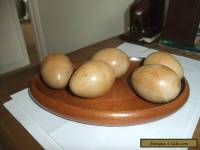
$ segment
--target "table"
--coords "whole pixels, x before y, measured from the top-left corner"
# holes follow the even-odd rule
[[[0,109],[0,143],[3,148],[6,149],[34,150],[38,150],[43,149],[32,136],[24,129],[20,123],[16,121],[14,117],[3,107],[3,103],[10,99],[10,95],[16,92],[28,87],[32,78],[35,74],[39,72],[39,65],[35,66],[28,66],[17,70],[6,75],[0,76],[0,104],[1,102]],[[83,62],[87,60],[96,52],[101,49],[111,47],[115,47],[124,42],[118,37],[114,37],[109,39],[78,50],[68,54],[73,63],[78,62]],[[189,52],[186,52],[182,50],[177,50],[166,48],[161,46],[156,42],[152,44],[144,44],[144,46],[173,53],[179,55],[185,56],[193,59],[200,60],[200,55],[193,54]],[[193,138],[198,139],[199,145],[196,149],[200,149],[200,121],[199,121],[194,133]]]

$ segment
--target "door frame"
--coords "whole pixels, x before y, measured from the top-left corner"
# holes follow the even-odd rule
[[[35,34],[37,50],[39,56],[40,62],[44,59],[45,55],[46,57],[48,53],[47,50],[46,45],[43,33],[44,33],[43,30],[42,26],[41,19],[40,15],[39,10],[38,0],[27,0],[28,8],[29,6],[29,11],[31,19],[31,24],[32,22],[34,32]]]
[[[10,12],[10,16],[15,27],[15,33],[17,36],[21,52],[22,52],[22,56],[19,58],[14,59],[9,62],[4,64],[0,64],[0,75],[5,74],[16,69],[24,67],[28,65],[30,65],[30,60],[28,55],[27,50],[24,39],[20,24],[19,23],[17,12],[15,4],[13,0],[7,0],[8,8]]]

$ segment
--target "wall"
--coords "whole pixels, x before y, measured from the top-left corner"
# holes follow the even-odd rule
[[[48,52],[57,51],[61,51],[67,53],[77,49],[109,38],[120,34],[125,31],[125,16],[127,12],[129,5],[135,0],[61,0],[57,1],[53,0],[38,0],[39,12],[41,20],[41,24],[43,32],[43,36],[45,41],[46,48]]]
[[[18,19],[17,12],[15,4],[13,0],[0,0],[0,21],[1,19],[0,28],[0,74],[4,74],[5,73],[24,66],[29,65],[29,59],[26,48],[22,33],[20,24]]]

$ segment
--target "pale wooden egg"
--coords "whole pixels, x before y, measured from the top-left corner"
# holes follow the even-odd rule
[[[129,67],[130,63],[128,56],[121,50],[116,48],[105,48],[107,49],[103,49],[96,53],[92,58],[94,60],[99,60],[103,61],[107,63],[114,69],[116,77],[119,77],[125,74],[127,71]]]
[[[159,64],[164,65],[170,68],[177,73],[180,78],[183,78],[184,74],[184,71],[182,66],[180,62],[172,55],[166,52],[155,52],[147,56],[144,62],[144,65],[153,64]]]
[[[61,89],[65,87],[67,85],[70,78],[73,72],[73,67],[71,62],[67,56],[62,53],[51,53],[44,59],[41,65],[41,74],[42,78],[47,85],[52,88],[57,89]]]
[[[69,84],[71,90],[75,95],[86,98],[93,98],[101,96],[108,92],[114,83],[115,79],[115,74],[113,69],[107,64],[101,61],[95,60],[91,60],[82,65],[76,70],[71,79]]]
[[[174,99],[179,93],[181,89],[181,80],[180,78],[174,71],[167,67],[163,65],[157,64],[153,64],[155,65],[147,65],[137,68],[133,73],[131,77],[131,81],[134,88],[136,92],[139,95],[143,98],[149,101],[159,103],[163,103],[168,102]]]

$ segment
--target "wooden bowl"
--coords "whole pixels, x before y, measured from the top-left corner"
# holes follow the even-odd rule
[[[154,121],[160,119],[169,115],[173,113],[179,109],[186,101],[188,97],[189,93],[189,86],[187,80],[184,78],[182,81],[182,89],[179,95],[175,99],[168,103],[163,104],[159,104],[153,103],[146,101],[137,95],[134,91],[131,85],[130,78],[131,73],[138,67],[141,66],[142,58],[130,57],[131,64],[127,73],[123,76],[115,81],[115,83],[111,90],[104,95],[100,97],[92,99],[86,99],[78,97],[72,94],[68,87],[64,89],[60,90],[55,90],[48,87],[42,80],[39,74],[34,76],[31,83],[30,89],[30,93],[35,102],[45,109],[57,115],[67,119],[83,123],[98,125],[113,126],[123,126],[130,125],[141,124]]]

